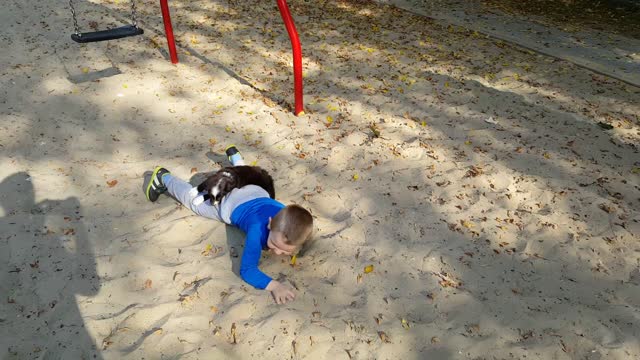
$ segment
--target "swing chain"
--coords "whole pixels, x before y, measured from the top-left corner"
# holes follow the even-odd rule
[[[80,31],[79,26],[77,21],[77,17],[75,9],[73,4],[73,0],[69,0],[69,5],[71,10],[74,26],[75,33],[76,35],[80,35]]]
[[[137,28],[137,13],[136,4],[135,0],[130,0],[131,2],[131,9],[132,21],[132,25]]]

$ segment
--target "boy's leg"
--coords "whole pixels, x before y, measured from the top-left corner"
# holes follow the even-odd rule
[[[206,201],[195,206],[192,201],[197,195],[193,196],[191,192],[193,186],[187,182],[174,176],[169,173],[167,173],[162,176],[162,182],[169,193],[186,207],[190,209],[195,213],[201,216],[220,221],[222,221],[218,205],[211,205],[211,202]]]

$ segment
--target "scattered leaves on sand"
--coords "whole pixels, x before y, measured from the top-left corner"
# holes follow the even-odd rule
[[[371,124],[370,122],[369,129],[372,131],[373,135],[375,138],[379,138],[381,135],[380,129],[379,128],[376,124],[372,122]]]
[[[469,170],[467,172],[465,176],[466,177],[476,177],[483,174],[483,170],[481,167],[477,166],[471,166]]]
[[[108,188],[109,187],[111,188],[117,185],[118,184],[118,180],[114,179],[113,180],[107,181]]]
[[[455,279],[450,275],[445,272],[441,272],[437,273],[434,272],[433,274],[440,278],[439,285],[445,288],[449,287],[458,288],[462,286],[462,282],[460,282]]]
[[[237,344],[236,329],[236,323],[232,323],[231,330],[232,344]]]
[[[378,334],[382,342],[387,343],[391,343],[391,340],[389,336],[383,331],[378,331]]]
[[[611,125],[603,122],[599,122],[597,123],[599,127],[605,130],[610,130],[614,128],[615,127]]]
[[[614,212],[614,208],[606,204],[599,204],[598,207],[602,210],[608,213],[612,213]]]

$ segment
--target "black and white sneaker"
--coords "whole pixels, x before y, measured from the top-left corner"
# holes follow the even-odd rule
[[[162,180],[162,176],[165,174],[171,174],[168,170],[162,167],[156,167],[153,172],[150,179],[148,184],[147,184],[145,193],[148,200],[154,203],[158,198],[160,194],[164,193],[167,189]]]
[[[233,166],[238,166],[245,165],[244,159],[243,158],[241,154],[235,145],[230,145],[230,146],[226,148],[225,152],[229,160]]]

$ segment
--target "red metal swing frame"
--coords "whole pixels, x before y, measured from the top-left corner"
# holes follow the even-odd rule
[[[282,18],[285,24],[291,43],[293,55],[294,85],[295,103],[294,114],[298,116],[304,114],[303,95],[302,64],[302,52],[298,34],[293,20],[290,13],[286,0],[277,0],[277,4]],[[174,64],[178,64],[178,59],[173,31],[168,3],[168,0],[160,0],[160,3],[171,62]]]

